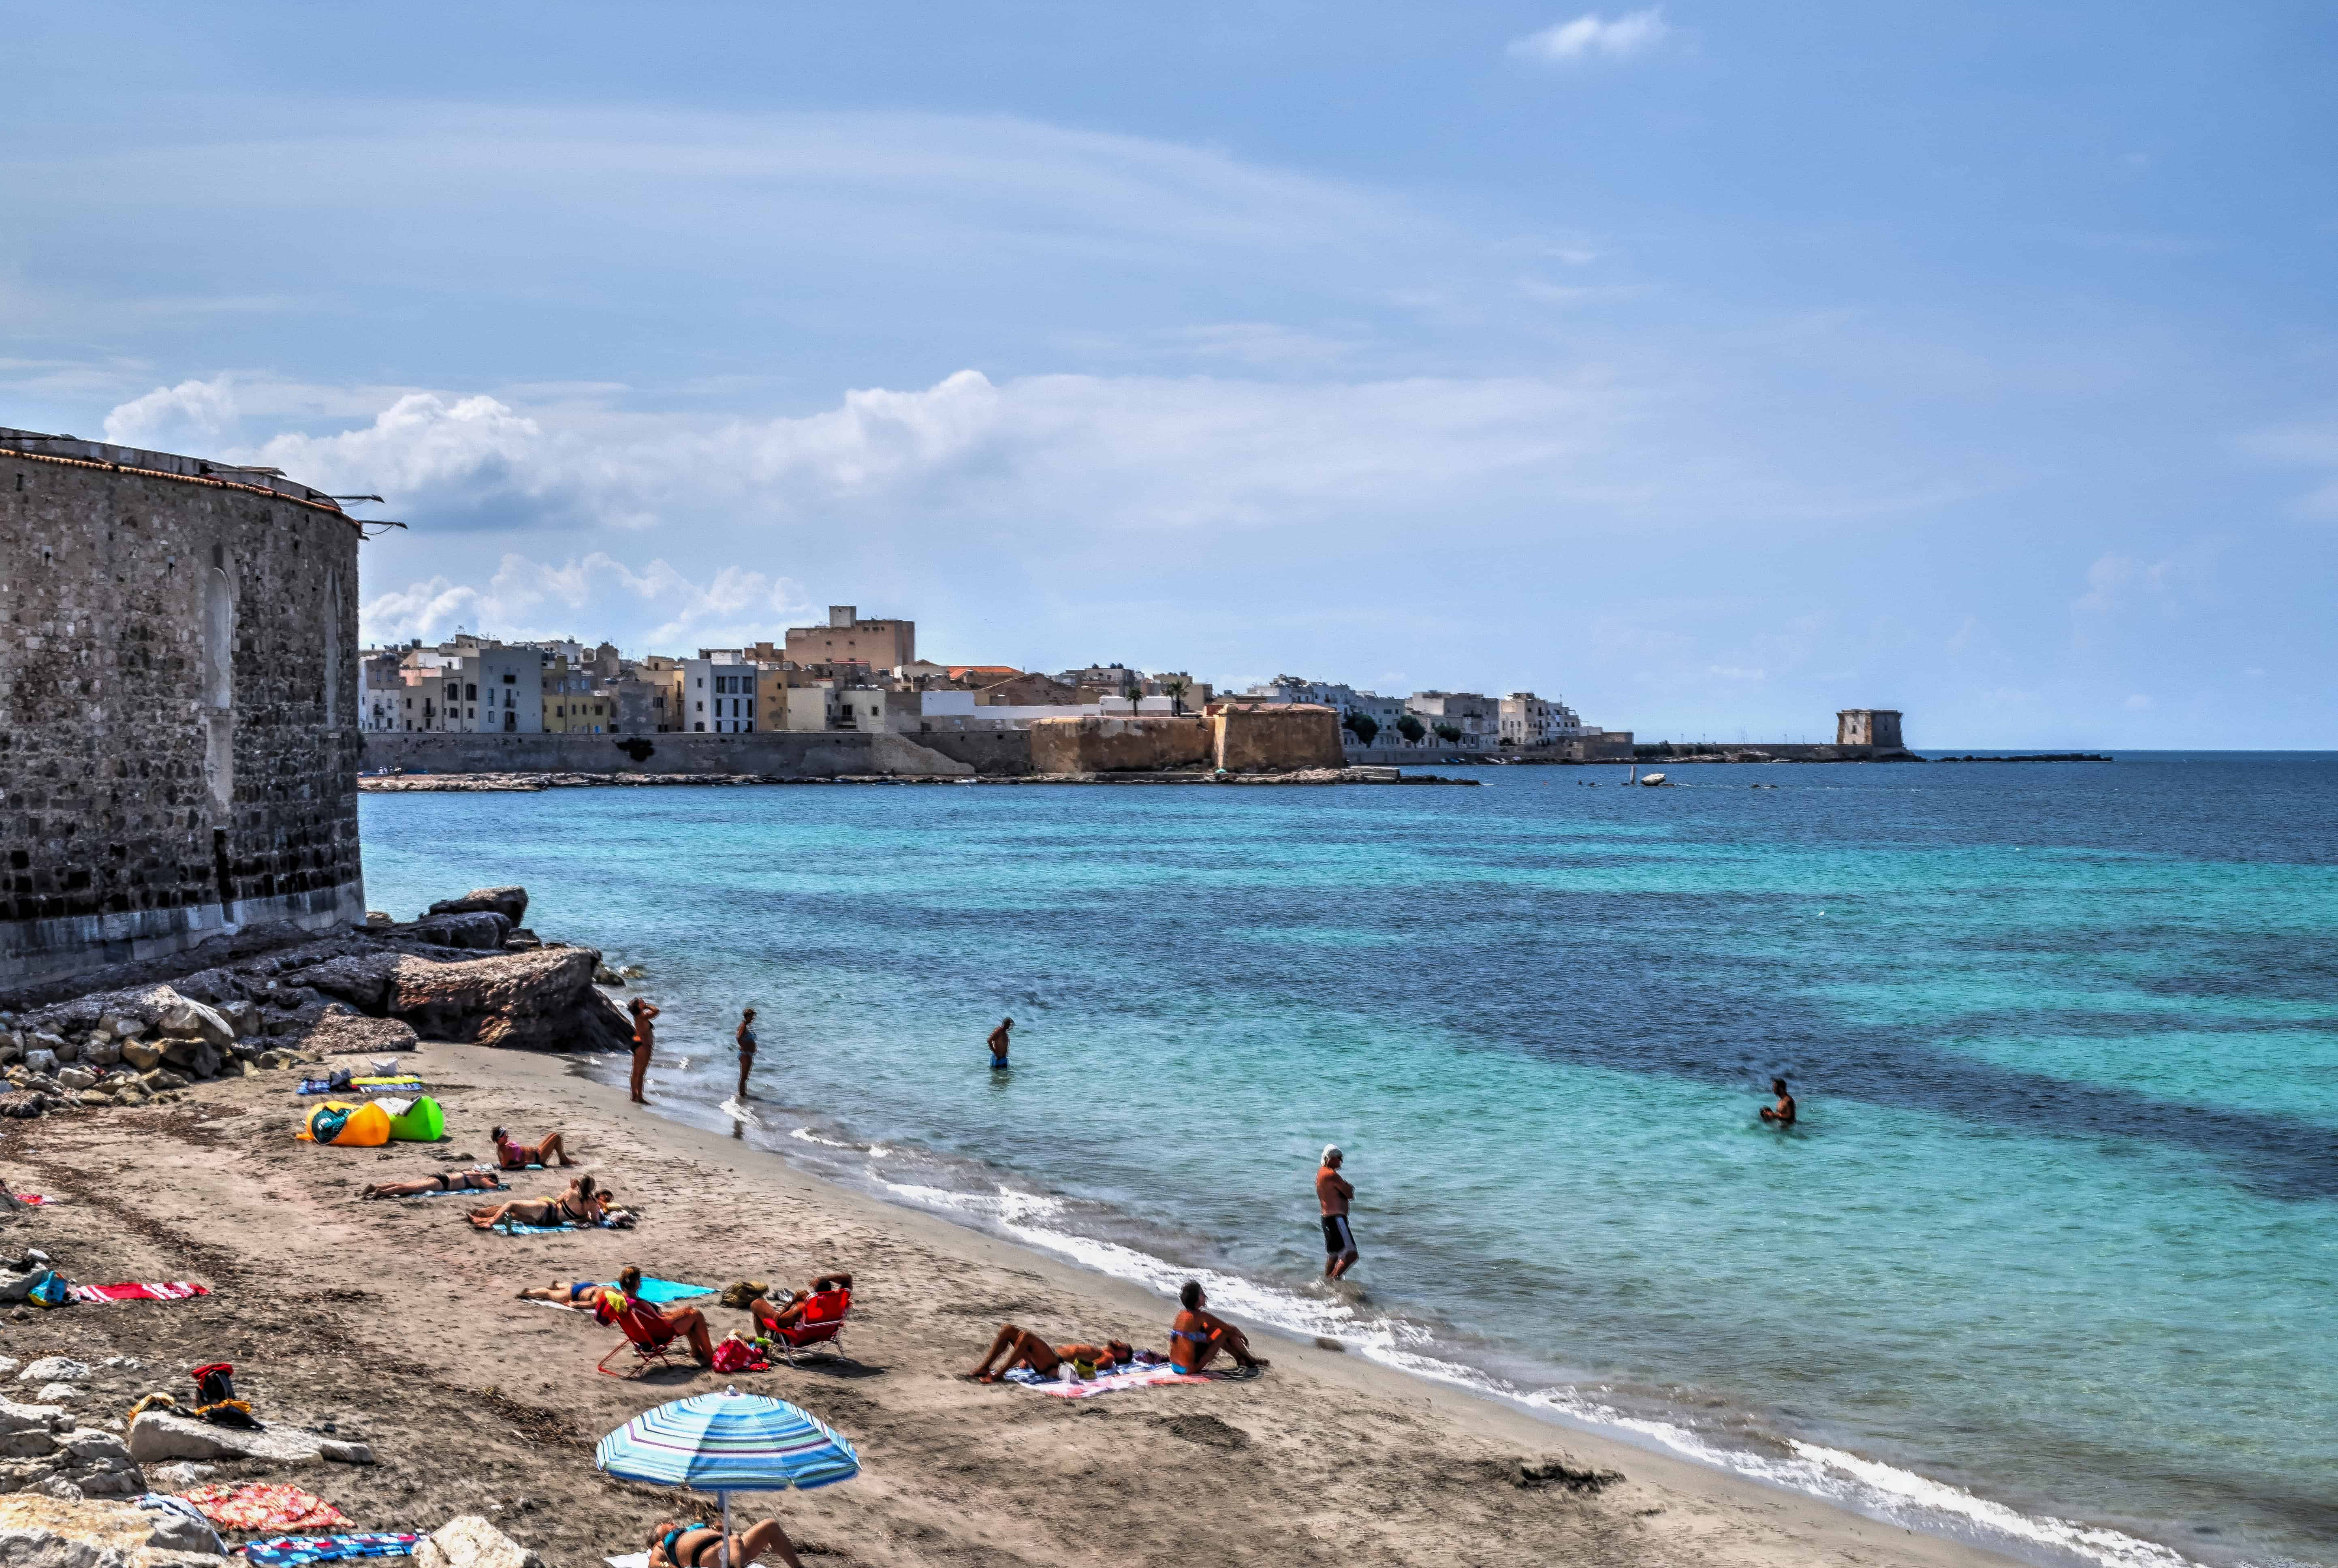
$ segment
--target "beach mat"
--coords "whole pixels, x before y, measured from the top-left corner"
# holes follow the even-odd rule
[[[694,1285],[659,1278],[643,1277],[636,1293],[638,1299],[659,1305],[716,1293],[715,1287]],[[607,1282],[613,1288],[614,1282]]]
[[[216,1525],[238,1531],[282,1533],[297,1529],[331,1530],[351,1523],[337,1507],[314,1494],[287,1484],[253,1483],[239,1484],[230,1483],[208,1485],[176,1494],[200,1511]]]
[[[1213,1381],[1204,1375],[1177,1373],[1165,1365],[1140,1367],[1076,1382],[1043,1377],[1025,1367],[1006,1374],[1003,1380],[1033,1388],[1043,1394],[1060,1398],[1086,1398],[1114,1392],[1173,1384],[1198,1384]]]
[[[359,1558],[410,1555],[423,1537],[418,1533],[364,1533],[319,1536],[280,1536],[250,1542],[237,1548],[255,1568],[296,1568],[302,1564]]]
[[[78,1285],[71,1287],[71,1296],[77,1301],[93,1304],[134,1300],[177,1301],[211,1294],[209,1287],[189,1282],[130,1282],[109,1285]]]

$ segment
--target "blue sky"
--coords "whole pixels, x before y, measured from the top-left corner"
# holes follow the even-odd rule
[[[1053,667],[1113,658],[1236,682],[1288,671],[1391,690],[1534,688],[1643,735],[1820,736],[1841,705],[1900,705],[1917,745],[2338,745],[2330,591],[2338,560],[2338,12],[2317,5],[1437,5],[549,7],[478,1],[461,7],[0,5],[0,422],[270,462],[330,489],[379,490],[412,531],[367,547],[368,632],[609,635],[634,652],[764,636],[833,600],[917,618],[929,656]]]

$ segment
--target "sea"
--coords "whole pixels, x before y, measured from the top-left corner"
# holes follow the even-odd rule
[[[2338,754],[2124,753],[2109,763],[1675,765],[1667,788],[1632,787],[1623,766],[1449,768],[1482,787],[782,786],[366,795],[360,803],[369,903],[402,918],[468,886],[520,883],[543,935],[596,946],[664,1010],[650,1088],[661,1108],[808,1169],[1167,1292],[1200,1277],[1220,1309],[1546,1415],[2042,1564],[2338,1563]],[[1349,1287],[1326,1287],[1311,1176],[1329,1142],[1344,1148],[1361,1258]],[[728,1115],[740,1008],[756,1007],[761,1043],[745,1119]],[[1789,1079],[1802,1119],[1783,1135],[1756,1119],[1773,1074]],[[992,1071],[983,1039],[1011,1014],[1012,1069]]]

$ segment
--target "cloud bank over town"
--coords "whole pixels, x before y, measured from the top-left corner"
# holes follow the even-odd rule
[[[558,52],[506,18],[478,18],[475,70],[378,19],[262,10],[199,35],[139,6],[113,7],[127,44],[100,73],[56,23],[30,19],[0,191],[23,220],[0,246],[0,421],[279,467],[409,525],[366,547],[367,634],[604,635],[636,653],[761,637],[831,601],[919,620],[921,646],[947,657],[1054,666],[1122,658],[1227,682],[1291,672],[1390,688],[1539,689],[1644,735],[1793,736],[1825,729],[1838,705],[1901,706],[1919,745],[2338,745],[2318,587],[2338,565],[2327,301],[2302,282],[2330,259],[2328,178],[2300,153],[2332,115],[2304,93],[2316,47],[2279,6],[2199,47],[2189,12],[2030,14],[1891,25],[1852,9],[1547,11],[1497,5],[1123,20],[1051,11],[1044,49],[957,18],[729,16],[735,48],[712,60],[587,4]],[[319,49],[378,66],[324,96],[306,69]],[[2184,146],[2162,130],[2173,101],[2205,106]]]

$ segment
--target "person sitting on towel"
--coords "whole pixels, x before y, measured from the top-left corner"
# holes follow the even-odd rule
[[[505,1128],[496,1127],[490,1136],[496,1148],[499,1164],[503,1169],[521,1169],[532,1165],[539,1165],[548,1169],[555,1166],[566,1167],[575,1164],[565,1154],[561,1133],[555,1131],[546,1135],[539,1143],[534,1145],[521,1144],[512,1139]]]
[[[503,1190],[505,1185],[496,1173],[481,1170],[462,1170],[439,1173],[434,1177],[404,1182],[368,1185],[360,1190],[362,1198],[404,1198],[443,1192],[472,1190]]]
[[[1264,1369],[1270,1363],[1251,1355],[1246,1337],[1240,1329],[1204,1310],[1207,1297],[1199,1281],[1188,1281],[1181,1290],[1181,1309],[1171,1330],[1171,1363],[1173,1371],[1189,1374],[1203,1371],[1222,1349],[1228,1352],[1242,1369]]]
[[[850,1291],[853,1277],[850,1273],[836,1272],[822,1276],[813,1280],[808,1288],[792,1292],[785,1306],[775,1306],[762,1294],[752,1295],[746,1304],[761,1332],[768,1336],[776,1336],[781,1329],[795,1326],[802,1318],[806,1304],[811,1296],[835,1289]]]
[[[1087,1363],[1102,1372],[1135,1360],[1135,1353],[1126,1342],[1114,1339],[1102,1346],[1076,1343],[1053,1346],[1029,1332],[1010,1323],[1002,1325],[984,1357],[968,1376],[977,1382],[994,1383],[1006,1373],[1025,1366],[1042,1377],[1052,1376],[1063,1362]]]
[[[599,1226],[606,1217],[606,1198],[592,1176],[586,1175],[573,1178],[565,1191],[558,1197],[508,1201],[493,1207],[472,1209],[467,1217],[471,1224],[484,1231],[505,1222],[551,1228],[565,1224],[584,1227]]]
[[[658,1523],[649,1539],[651,1568],[703,1568],[722,1563],[722,1533],[718,1525],[702,1522],[683,1525],[670,1520]],[[783,1529],[775,1519],[765,1518],[730,1536],[729,1563],[735,1568],[756,1561],[769,1551],[791,1568],[801,1568],[801,1563]]]

